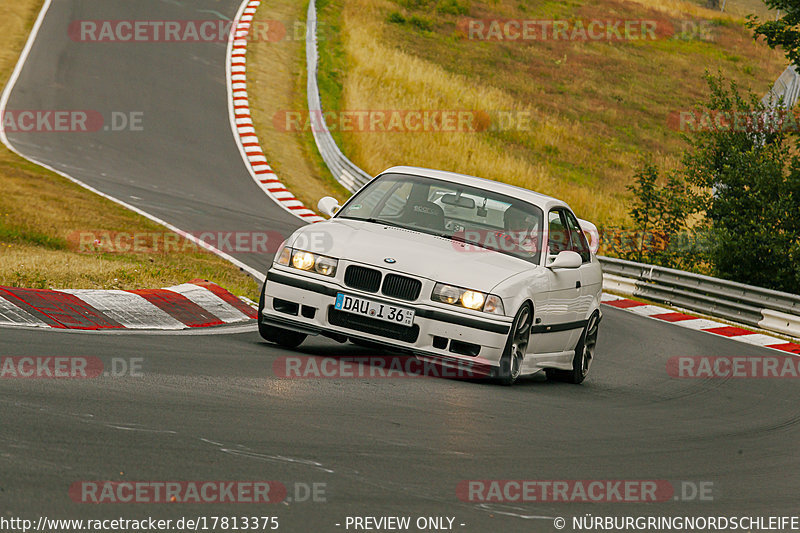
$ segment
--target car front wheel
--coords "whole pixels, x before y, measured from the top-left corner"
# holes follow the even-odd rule
[[[505,349],[501,358],[499,367],[497,370],[497,377],[500,383],[507,386],[512,385],[520,375],[522,363],[528,346],[532,321],[532,310],[529,303],[525,303],[516,314]]]
[[[307,337],[307,335],[302,333],[291,331],[264,324],[259,321],[258,327],[260,335],[263,339],[277,344],[286,348],[295,348],[301,344]]]

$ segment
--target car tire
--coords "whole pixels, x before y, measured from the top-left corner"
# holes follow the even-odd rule
[[[262,338],[286,348],[296,348],[307,338],[307,334],[297,332],[259,323],[259,332]]]
[[[284,329],[262,323],[262,313],[265,303],[265,295],[266,281],[262,287],[257,317],[259,334],[265,340],[279,345],[286,348],[295,348],[301,344],[308,336],[305,334]]]
[[[596,312],[591,315],[583,332],[576,346],[572,364],[572,369],[568,371],[553,369],[546,369],[546,375],[549,380],[559,380],[574,384],[579,384],[583,382],[587,376],[595,355],[595,349],[597,341],[599,327],[599,314]]]
[[[511,385],[516,381],[520,374],[522,362],[529,342],[533,314],[531,306],[527,301],[519,310],[515,316],[503,354],[500,360],[500,364],[496,372],[497,381],[501,384],[507,386]]]

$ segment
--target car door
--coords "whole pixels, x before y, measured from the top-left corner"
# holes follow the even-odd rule
[[[569,235],[570,249],[580,255],[583,261],[579,270],[581,286],[579,298],[576,304],[577,320],[582,320],[586,318],[591,308],[600,284],[602,284],[602,274],[597,264],[593,264],[591,251],[586,237],[576,216],[569,209],[564,209],[562,213],[565,219]],[[573,331],[572,346],[576,344],[583,330],[581,329]]]
[[[561,352],[574,348],[573,337],[577,343],[574,333],[575,326],[583,317],[579,315],[581,295],[581,272],[579,267],[575,269],[547,269],[549,290],[547,296],[546,312],[540,318],[541,322],[534,324],[533,331],[542,335],[542,344],[552,352]],[[569,228],[563,207],[549,210],[547,217],[548,236],[545,265],[549,264],[561,251],[573,249]]]
[[[592,261],[592,253],[587,239],[578,219],[572,211],[566,210],[564,211],[567,221],[567,227],[570,233],[570,239],[572,250],[578,253],[584,261],[580,268],[581,278],[581,299],[578,305],[579,313],[579,318],[585,318],[591,308],[599,290],[600,290],[603,282],[603,274],[596,260]]]

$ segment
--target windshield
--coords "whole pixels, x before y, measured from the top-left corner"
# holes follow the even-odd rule
[[[357,193],[336,216],[340,218],[360,220],[391,225],[448,238],[482,249],[495,251],[523,259],[538,265],[540,258],[543,213],[538,207],[515,198],[486,190],[429,178],[400,174],[385,174],[375,179]]]

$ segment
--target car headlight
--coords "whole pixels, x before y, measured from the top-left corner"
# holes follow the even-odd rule
[[[502,301],[498,296],[468,289],[466,289],[442,283],[437,283],[434,288],[431,298],[436,301],[471,309],[499,315],[504,315],[504,307]]]
[[[288,266],[304,271],[315,272],[325,276],[334,277],[338,264],[338,260],[334,258],[284,246],[276,258],[276,262],[281,265]]]
[[[320,274],[327,276],[333,276],[335,272],[338,265],[338,260],[329,257],[323,256],[316,256],[316,260],[314,266],[315,271]]]
[[[310,270],[314,267],[316,259],[314,254],[304,251],[296,250],[292,253],[292,259],[291,263],[293,267],[302,270]]]
[[[463,306],[472,309],[478,310],[482,309],[484,303],[486,299],[484,294],[476,291],[468,290],[461,293],[460,300]]]

